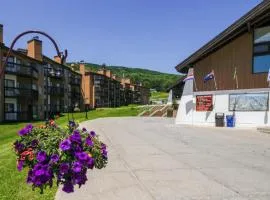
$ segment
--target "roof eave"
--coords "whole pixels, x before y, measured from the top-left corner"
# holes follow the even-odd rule
[[[189,66],[196,62],[204,56],[207,55],[224,44],[225,43],[234,38],[248,29],[247,23],[250,23],[251,21],[255,21],[257,18],[262,16],[263,15],[269,16],[266,11],[270,10],[270,1],[264,1],[258,5],[242,17],[239,19],[226,29],[199,49],[175,67],[175,69],[179,72],[183,73],[187,73]]]

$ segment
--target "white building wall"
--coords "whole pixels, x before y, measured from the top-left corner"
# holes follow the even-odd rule
[[[186,82],[184,89],[183,95],[180,102],[176,119],[176,124],[185,124],[196,125],[211,126],[215,126],[215,113],[224,113],[226,117],[226,115],[231,115],[234,113],[231,111],[229,111],[229,94],[237,93],[256,93],[267,92],[270,96],[270,89],[268,88],[255,89],[239,90],[213,91],[199,92],[193,92],[193,81],[191,80]],[[242,112],[236,111],[235,114],[236,123],[235,124],[236,127],[248,127],[269,126],[270,124],[269,108],[268,111],[248,111]],[[196,111],[196,95],[209,95],[211,94],[213,95],[213,110],[208,112],[204,111]],[[268,106],[269,104],[269,98],[268,100]],[[226,124],[226,118],[225,120],[225,126]]]

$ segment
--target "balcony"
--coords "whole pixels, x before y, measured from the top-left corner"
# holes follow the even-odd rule
[[[65,106],[54,104],[49,104],[48,107],[48,111],[51,113],[56,113],[65,112],[66,110],[67,109],[63,107]],[[45,103],[44,107],[45,113],[46,111],[46,107],[47,107]]]
[[[5,69],[5,73],[10,74],[14,74],[19,76],[35,78],[36,79],[38,79],[38,71],[35,66],[31,65],[27,66],[22,64],[13,63],[9,62],[6,67]]]
[[[5,87],[5,97],[11,97],[15,98],[20,97],[30,97],[37,98],[38,96],[38,91],[36,86],[34,84],[31,89],[31,87]]]
[[[59,79],[62,79],[64,76],[63,70],[62,69],[58,69],[48,68],[48,77]],[[47,73],[47,71],[46,67],[44,71],[45,77]]]
[[[77,78],[73,78],[71,77],[69,81],[70,84],[73,85],[80,85],[81,83],[81,79]]]
[[[81,93],[77,91],[71,91],[71,96],[76,98],[80,98],[81,97]]]
[[[14,112],[5,112],[5,121],[26,121],[31,120],[33,119],[30,112],[12,111]]]
[[[50,86],[49,85],[48,90],[49,95],[56,96],[64,96],[64,87],[56,86]],[[45,92],[46,90],[46,85],[45,87]]]

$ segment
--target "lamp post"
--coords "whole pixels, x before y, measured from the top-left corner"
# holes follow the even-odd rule
[[[47,122],[49,119],[49,76],[48,76],[49,74],[54,75],[55,73],[54,74],[54,69],[52,67],[48,66],[46,66],[46,118],[45,118]]]
[[[48,79],[49,67],[46,67],[46,121],[50,120],[49,119],[49,115],[48,117],[49,113],[48,114],[49,107],[49,102],[48,95],[49,91],[48,84]]]
[[[86,103],[88,99],[89,98],[85,98],[84,100],[85,106],[85,118],[88,119],[88,107]]]

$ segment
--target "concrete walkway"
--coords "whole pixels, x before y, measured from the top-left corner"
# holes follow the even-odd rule
[[[82,123],[86,127],[95,130],[108,145],[109,151],[109,163],[106,169],[89,171],[87,184],[78,189],[72,194],[64,194],[60,189],[56,196],[56,200],[112,200],[116,199],[127,200],[146,200],[150,199],[181,200],[270,200],[270,135],[259,133],[254,130],[203,128],[174,125],[173,119],[157,118],[107,118]]]

